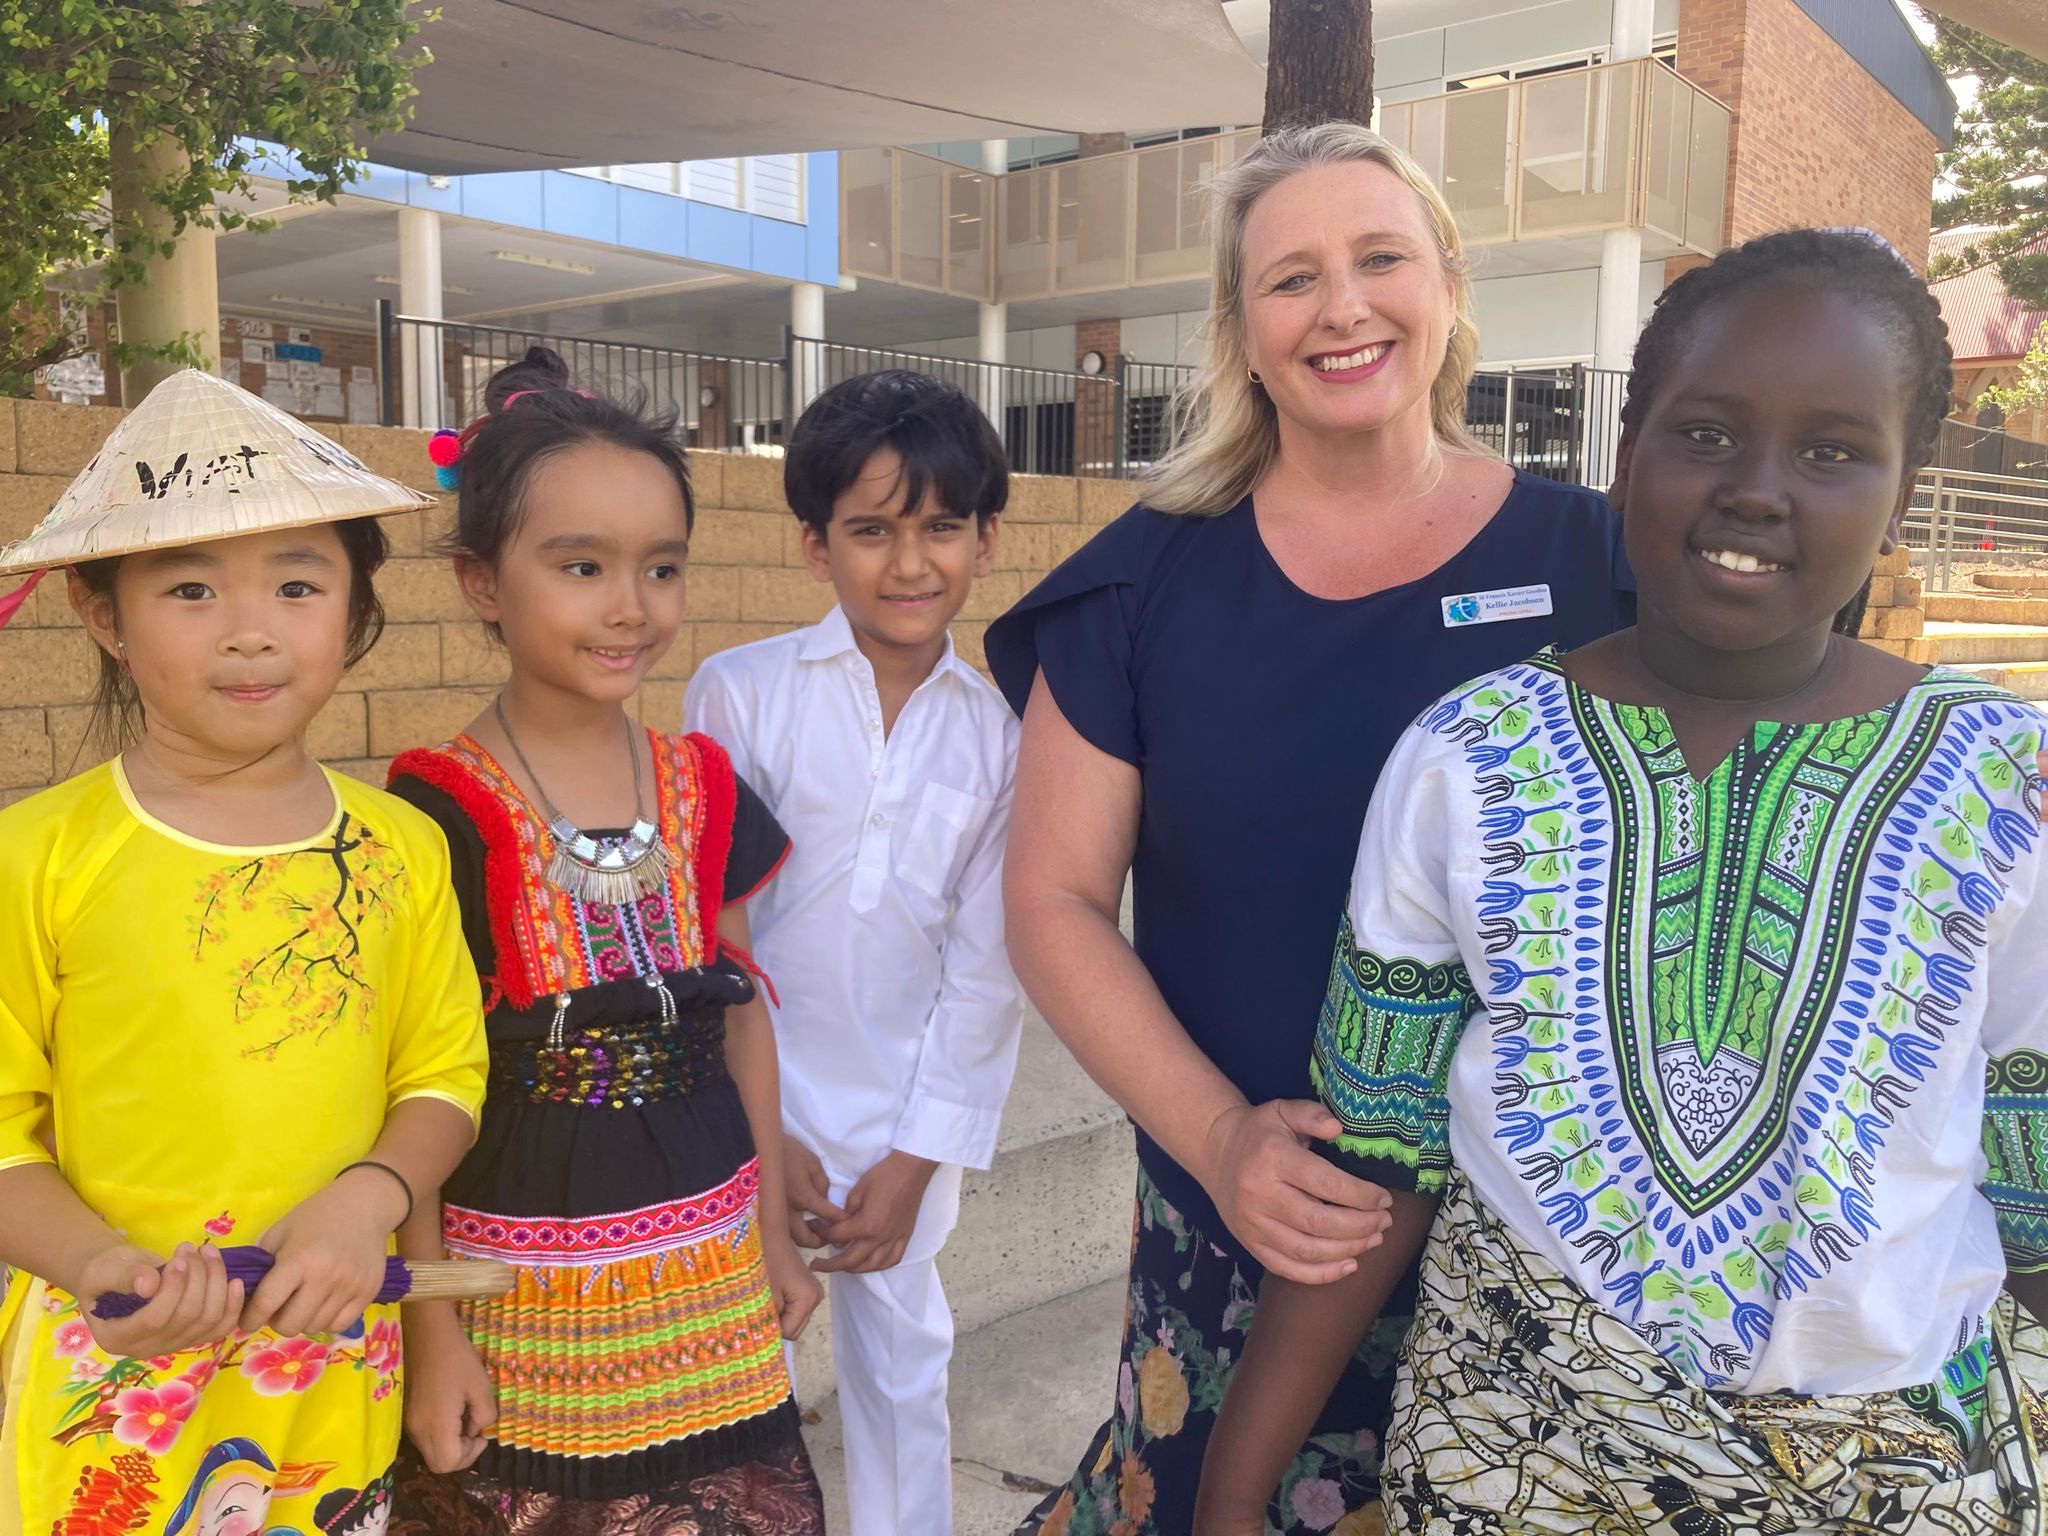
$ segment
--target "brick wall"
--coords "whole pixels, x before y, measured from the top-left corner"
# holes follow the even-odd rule
[[[425,552],[453,509],[438,508],[386,520],[395,551],[378,583],[389,621],[382,640],[316,720],[310,744],[323,760],[379,784],[387,761],[400,749],[442,740],[471,719],[505,675],[505,659],[463,605],[446,561]],[[634,702],[641,720],[670,729],[679,723],[683,687],[698,660],[722,649],[817,620],[831,604],[831,591],[803,569],[795,521],[783,506],[779,459],[693,452],[691,461],[700,512],[687,576],[689,617],[678,640]],[[97,665],[91,645],[71,612],[61,579],[51,578],[0,636],[0,804],[10,803],[89,764],[80,752]],[[953,632],[963,655],[980,666],[986,623],[1133,501],[1133,487],[1117,481],[1014,476],[996,572],[978,583]],[[84,465],[122,413],[115,409],[0,400],[0,545],[22,536]],[[380,473],[433,493],[424,432],[343,426],[331,434]]]
[[[289,362],[280,361],[268,366],[243,361],[245,342],[268,340],[272,345],[287,342],[293,331],[309,332],[311,345],[321,350],[320,366],[339,369],[342,412],[293,411],[303,419],[318,423],[346,421],[347,393],[353,367],[367,367],[375,381],[378,350],[376,332],[340,329],[316,323],[268,319],[269,338],[244,338],[240,333],[241,322],[250,317],[223,311],[219,359],[240,361],[239,385],[259,395],[272,378],[289,380]]]
[[[346,398],[352,367],[363,366],[375,371],[377,360],[377,337],[373,330],[350,330],[324,324],[268,319],[271,343],[286,342],[292,330],[310,330],[310,344],[322,350],[321,366],[337,367],[340,372],[344,411],[337,414],[299,413],[305,420],[336,423],[346,419]],[[223,310],[222,329],[214,354],[221,361],[233,360],[241,364],[239,384],[259,395],[272,376],[272,367],[243,362],[245,340],[262,340],[241,335],[241,322],[260,318]],[[114,329],[114,306],[110,303],[92,307],[86,314],[91,349],[100,356],[107,391],[87,402],[94,405],[120,404],[120,380],[109,350]],[[37,400],[52,400],[51,392],[39,382],[34,390]],[[289,363],[274,364],[277,375],[288,377]]]
[[[1929,209],[1938,146],[1934,136],[1791,0],[1680,0],[1676,68],[1729,107],[1732,113],[1726,243],[1733,244],[1772,230],[1805,225],[1856,225],[1876,230],[1924,272],[1928,256]]]

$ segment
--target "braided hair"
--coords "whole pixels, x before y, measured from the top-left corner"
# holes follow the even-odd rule
[[[1621,417],[1621,438],[1626,444],[1640,428],[1670,368],[1715,303],[1763,282],[1805,275],[1881,315],[1899,353],[1908,402],[1906,472],[1914,475],[1933,459],[1951,402],[1953,356],[1939,304],[1923,280],[1889,244],[1869,231],[1849,229],[1798,229],[1763,235],[1721,252],[1705,265],[1685,272],[1662,292],[1634,350]],[[1836,630],[1853,636],[1860,625],[1868,594],[1868,582],[1837,618]]]

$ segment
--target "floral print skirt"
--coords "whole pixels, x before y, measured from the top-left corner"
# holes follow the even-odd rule
[[[1636,1332],[1516,1235],[1454,1174],[1423,1260],[1420,1295],[1398,1385],[1386,1475],[1389,1529],[1415,1536],[1574,1536],[1591,1531],[1630,1536],[2045,1536],[2043,1446],[2048,1440],[2048,1331],[2002,1296],[1982,1369],[1978,1431],[1939,1407],[1932,1388],[1820,1397],[1775,1393],[1744,1397],[1708,1393],[1673,1368]]]
[[[1140,1165],[1122,1357],[1112,1415],[1098,1430],[1069,1483],[1048,1495],[1015,1536],[1184,1536],[1190,1529],[1208,1435],[1251,1326],[1262,1269],[1234,1248],[1213,1242],[1168,1203]],[[1380,1445],[1390,1414],[1394,1372],[1414,1295],[1413,1274],[1397,1289],[1284,1476],[1268,1514],[1268,1531],[1283,1536],[1380,1536]]]

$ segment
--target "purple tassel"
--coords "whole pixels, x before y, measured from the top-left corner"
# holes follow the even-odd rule
[[[260,1246],[231,1246],[219,1250],[229,1280],[242,1280],[246,1292],[252,1292],[275,1264],[274,1256]],[[411,1271],[401,1258],[387,1257],[383,1285],[373,1300],[376,1304],[400,1301],[409,1293],[412,1283]],[[109,1292],[98,1296],[91,1310],[94,1317],[106,1320],[117,1320],[134,1314],[146,1305],[144,1298],[128,1292]]]

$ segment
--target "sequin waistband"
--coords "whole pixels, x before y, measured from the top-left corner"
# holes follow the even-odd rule
[[[712,1010],[703,1015],[589,1027],[568,1027],[561,1032],[559,1046],[540,1040],[505,1042],[492,1047],[487,1091],[491,1097],[616,1109],[686,1096],[714,1084],[726,1075],[723,1010]]]

